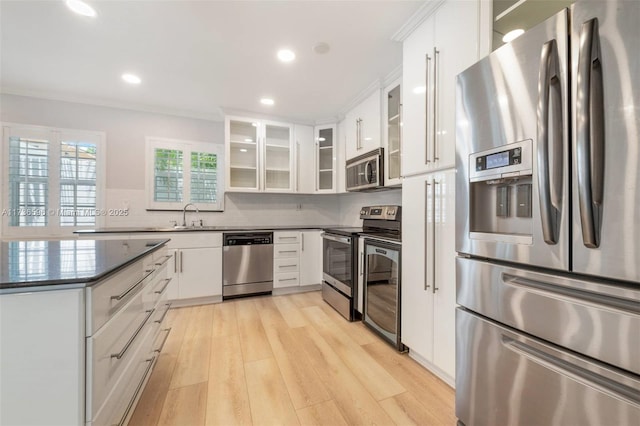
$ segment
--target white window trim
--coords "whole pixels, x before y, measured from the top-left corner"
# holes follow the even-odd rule
[[[96,210],[105,211],[106,173],[106,133],[99,131],[84,130],[44,126],[7,122],[0,122],[2,129],[2,139],[0,169],[0,180],[2,184],[0,188],[0,212],[8,208],[9,180],[7,175],[9,168],[9,136],[14,135],[27,136],[48,134],[52,149],[49,156],[50,172],[50,178],[55,184],[50,186],[49,198],[50,202],[49,209],[59,209],[60,200],[56,198],[59,193],[59,163],[60,159],[59,150],[55,149],[61,140],[63,135],[71,135],[75,139],[85,139],[96,143],[98,155],[96,163]],[[100,228],[105,226],[105,215],[96,215],[96,224],[83,226],[61,226],[57,217],[49,217],[49,222],[47,226],[39,227],[27,227],[9,226],[9,217],[1,215],[0,219],[2,232],[1,239],[39,239],[56,238],[64,236],[73,238],[73,232],[80,229]]]
[[[145,151],[145,176],[146,210],[151,211],[155,210],[164,211],[182,211],[185,205],[191,202],[189,199],[191,178],[190,154],[194,151],[213,154],[217,155],[217,203],[211,203],[197,202],[193,203],[201,211],[223,211],[225,194],[225,173],[224,169],[225,153],[225,146],[221,144],[147,136]],[[183,202],[159,202],[154,200],[154,179],[155,159],[154,152],[155,148],[178,150],[184,150],[183,161],[187,164],[183,168]]]

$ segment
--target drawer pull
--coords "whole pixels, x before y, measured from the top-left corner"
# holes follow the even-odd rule
[[[295,253],[298,251],[296,250],[288,250],[284,251],[280,250],[277,252],[282,253]]]
[[[123,426],[136,400],[138,395],[142,389],[144,383],[155,361],[156,357],[155,356],[147,360],[143,361],[149,364],[148,365],[143,375],[142,379],[136,389],[133,396],[128,405],[121,420],[116,424],[112,426]]]
[[[149,319],[152,315],[155,309],[150,309],[152,310],[146,311],[147,315],[144,320],[139,326],[120,352],[115,354],[111,354],[111,358],[121,359],[129,348]]]
[[[120,295],[112,296],[111,295],[111,300],[114,300],[119,301],[123,299],[125,297],[138,286],[146,279],[152,274],[154,273],[155,269],[150,269],[152,270],[147,270],[144,272],[148,273],[141,279],[122,293]]]
[[[278,237],[278,239],[295,239],[298,237],[296,236],[282,236]]]
[[[169,311],[171,304],[172,303],[168,303],[164,305],[168,307],[167,308],[160,319],[153,322],[158,323],[162,323],[162,322],[165,318]]]
[[[280,279],[279,281],[281,282],[288,281],[294,281],[298,279],[296,278],[288,278],[284,279]]]
[[[154,352],[159,353],[161,352],[167,340],[171,330],[171,327],[169,328],[162,330],[166,332],[166,334],[159,348],[154,350]]]
[[[296,267],[298,265],[296,264],[290,264],[288,265],[280,265],[280,268],[292,267]]]
[[[160,262],[154,264],[157,266],[161,266],[165,264],[169,259],[173,257],[174,256],[169,255],[165,255],[167,256],[164,256],[164,260]]]
[[[163,281],[165,281],[165,284],[162,289],[159,290],[154,292],[156,294],[162,294],[167,288],[172,279],[173,278],[167,278]]]

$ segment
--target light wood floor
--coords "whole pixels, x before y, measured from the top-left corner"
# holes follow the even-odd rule
[[[405,355],[398,353],[359,322],[348,323],[323,301],[319,291],[285,296],[248,298],[216,304],[171,310],[168,320],[172,330],[129,424],[134,425],[305,425],[454,425],[454,390]]]

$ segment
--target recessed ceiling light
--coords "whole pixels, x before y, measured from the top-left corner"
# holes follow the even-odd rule
[[[275,104],[274,100],[270,98],[261,98],[260,101],[263,105],[266,105],[271,106]]]
[[[288,49],[282,49],[277,52],[277,56],[280,61],[285,62],[290,62],[294,60],[296,56],[294,52]]]
[[[329,52],[330,50],[330,45],[324,42],[320,42],[316,44],[315,44],[312,49],[316,54],[325,54]]]
[[[372,137],[365,137],[364,140],[367,141],[371,141],[372,139]]]
[[[413,93],[415,94],[419,94],[426,93],[426,86],[418,86],[413,89]]]
[[[126,82],[133,85],[137,85],[141,83],[141,81],[140,77],[134,74],[128,73],[126,73],[122,75],[122,79]]]
[[[69,9],[78,14],[89,17],[96,17],[97,15],[96,10],[86,3],[80,0],[66,0],[66,4]]]
[[[523,29],[516,29],[509,32],[503,36],[502,40],[504,43],[508,43],[515,39],[521,35],[525,32]]]
[[[241,147],[240,152],[244,153],[248,152],[248,150],[243,148],[242,149]]]

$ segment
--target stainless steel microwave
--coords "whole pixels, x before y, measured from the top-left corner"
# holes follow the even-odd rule
[[[383,164],[384,159],[383,152],[383,148],[379,148],[349,160],[346,163],[346,191],[353,191],[373,190],[383,187],[384,183],[383,172],[384,169]]]

